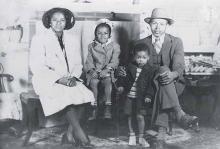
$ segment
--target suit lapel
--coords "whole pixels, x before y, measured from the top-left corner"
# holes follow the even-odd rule
[[[171,45],[172,45],[171,40],[167,34],[166,33],[164,40],[164,44],[163,42],[161,51],[162,55],[167,55],[167,53],[170,53]]]
[[[155,49],[154,48],[152,42],[152,35],[148,36],[146,39],[146,43],[150,49],[151,52]],[[152,54],[153,53],[151,53],[151,54]]]

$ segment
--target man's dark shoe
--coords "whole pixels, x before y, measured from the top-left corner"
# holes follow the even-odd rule
[[[179,122],[181,126],[187,129],[188,128],[195,127],[193,126],[198,125],[198,117],[194,116],[191,116],[187,114],[186,114],[181,117]]]
[[[156,140],[151,144],[151,148],[154,149],[165,149],[165,141],[161,140]]]
[[[111,109],[111,105],[106,105],[104,113],[104,118],[107,119],[111,119],[112,118]]]

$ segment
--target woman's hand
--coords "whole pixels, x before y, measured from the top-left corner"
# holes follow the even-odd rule
[[[57,81],[57,83],[68,86],[67,83],[68,85],[69,79],[68,81],[69,77],[63,77],[61,78]]]
[[[76,86],[76,80],[73,76],[72,78],[68,77],[63,77],[59,79],[58,82],[60,84],[71,87]]]
[[[162,85],[166,85],[172,82],[178,77],[178,73],[176,72],[167,71],[159,75],[159,81]]]
[[[75,77],[72,77],[67,80],[69,80],[68,85],[70,87],[76,86],[77,82],[76,84],[76,80]]]

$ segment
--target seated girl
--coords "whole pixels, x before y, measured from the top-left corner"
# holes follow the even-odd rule
[[[104,92],[105,109],[104,114],[104,118],[110,119],[111,117],[111,100],[112,82],[111,75],[117,67],[119,63],[120,46],[116,43],[112,41],[111,40],[111,30],[112,30],[110,22],[106,19],[103,19],[98,22],[98,24],[95,29],[95,38],[93,42],[89,44],[88,49],[88,54],[85,65],[85,69],[86,73],[87,83],[93,92],[94,95],[96,100],[95,103],[95,107],[90,118],[88,119],[93,120],[96,118],[97,112],[98,87],[99,83],[103,86]]]

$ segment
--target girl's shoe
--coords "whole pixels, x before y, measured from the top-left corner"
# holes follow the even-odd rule
[[[95,120],[97,116],[97,107],[95,107],[92,111],[92,112],[89,118],[87,119],[90,121]]]
[[[139,144],[143,147],[150,147],[149,143],[142,137],[140,137],[139,140]]]
[[[92,145],[89,141],[88,143],[78,143],[78,146],[77,147],[81,149],[92,149],[96,146]]]
[[[75,146],[75,141],[72,137],[72,139],[68,138],[66,133],[62,136],[61,145],[68,144],[73,144],[71,145]]]
[[[136,138],[135,133],[130,133],[129,138],[129,140],[128,145],[132,146],[136,146]]]

